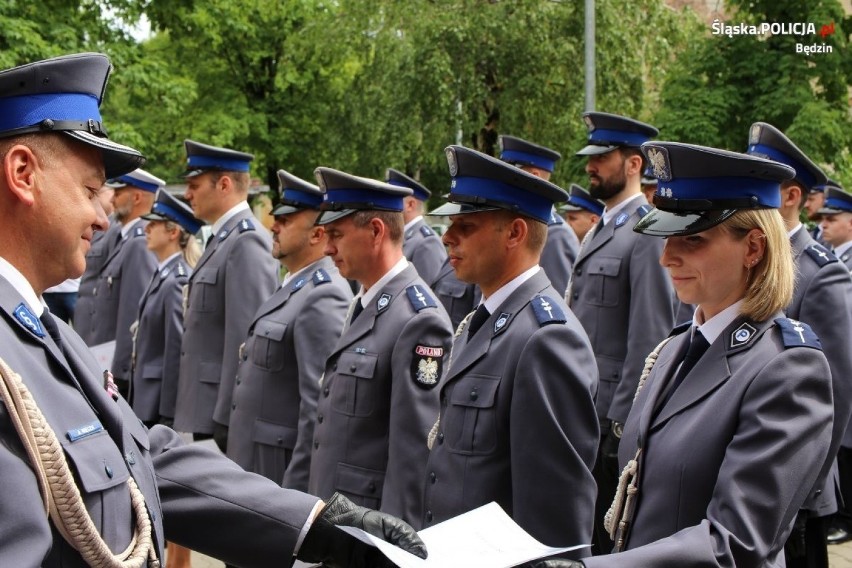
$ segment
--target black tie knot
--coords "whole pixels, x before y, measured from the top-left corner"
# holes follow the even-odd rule
[[[350,320],[350,325],[360,314],[364,308],[361,301],[361,297],[354,299],[355,303]]]
[[[468,326],[468,341],[478,330],[490,316],[490,314],[484,304],[480,304],[471,319]]]
[[[48,310],[46,308],[40,318],[41,322],[48,334],[53,340],[57,346],[62,347],[61,338],[58,327],[55,320]]]
[[[690,371],[700,359],[709,347],[709,343],[700,331],[696,329],[693,334],[691,341],[686,351],[680,367],[665,396],[658,408],[662,408],[669,400]]]

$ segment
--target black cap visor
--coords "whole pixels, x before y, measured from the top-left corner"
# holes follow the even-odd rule
[[[589,144],[576,153],[575,155],[580,156],[584,156],[599,155],[608,153],[620,147],[616,145],[607,145]]]
[[[356,212],[358,209],[344,209],[342,210],[326,210],[322,212],[316,223],[318,225],[324,225],[336,221]]]
[[[641,218],[634,228],[635,232],[651,236],[663,237],[692,235],[709,229],[721,223],[733,215],[738,209],[730,209],[699,211],[684,211],[672,212],[659,209],[654,209]]]

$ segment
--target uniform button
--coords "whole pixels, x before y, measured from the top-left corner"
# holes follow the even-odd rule
[[[578,276],[582,275],[582,269],[576,269],[575,272],[576,275]]]
[[[822,491],[823,490],[820,489],[816,490],[814,496],[817,497],[820,495],[821,495]]]
[[[317,449],[319,447],[319,443],[318,441],[314,441],[314,445],[313,443],[314,449]]]
[[[438,440],[439,444],[443,444],[444,440],[444,436],[443,432],[440,432],[438,435]]]
[[[252,328],[249,332],[249,335],[250,337],[254,335],[254,331]]]
[[[277,444],[279,445],[283,445],[283,438],[279,437],[277,440]]]
[[[181,356],[184,356],[185,355],[185,351],[181,351]]]
[[[433,518],[432,512],[431,511],[427,511],[425,516],[426,522],[431,522]]]
[[[350,372],[354,372],[356,369],[357,368],[355,364],[352,364],[350,367]]]
[[[579,296],[579,294],[578,292],[574,292],[572,298],[575,300],[577,300]]]
[[[329,396],[329,391],[330,393],[329,387],[325,387],[323,391],[324,396],[327,397]]]
[[[337,369],[337,364],[335,363],[332,367],[332,371],[336,371]]]
[[[319,414],[317,417],[317,422],[321,424],[323,422],[324,418],[322,414]]]
[[[236,403],[232,404],[232,409],[233,411],[236,407],[236,404],[234,404]]]
[[[240,385],[241,384],[241,380],[239,379],[237,379],[236,382],[237,385]]]
[[[125,453],[125,458],[126,462],[130,465],[135,465],[136,462],[134,452],[130,452],[126,454]]]
[[[246,361],[247,359],[247,354],[245,353],[243,353],[242,357],[242,361]]]
[[[109,465],[105,465],[105,471],[107,475],[109,478],[113,478],[114,474],[113,470]]]
[[[431,472],[430,475],[430,482],[433,484],[437,483],[436,482],[436,474],[433,472]]]
[[[374,483],[372,481],[368,486],[368,491],[371,493],[375,493],[376,487]]]
[[[471,391],[470,396],[470,400],[477,400],[478,398],[478,393],[475,389]]]

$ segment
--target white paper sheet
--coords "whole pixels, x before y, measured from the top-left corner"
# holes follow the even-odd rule
[[[89,347],[90,350],[94,355],[102,369],[107,370],[111,368],[116,344],[115,340]]]
[[[520,528],[495,502],[486,505],[419,532],[428,549],[429,556],[426,561],[353,527],[339,527],[357,538],[378,547],[387,557],[401,568],[468,568],[472,566],[479,568],[507,568],[535,559],[588,546],[584,545],[562,548],[553,548],[541,544]]]

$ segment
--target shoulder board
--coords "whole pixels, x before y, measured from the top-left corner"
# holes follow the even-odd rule
[[[417,285],[413,285],[406,288],[406,293],[413,308],[418,312],[425,308],[436,308],[437,306],[436,302],[428,292],[428,290],[425,286]]]
[[[649,204],[644,204],[639,206],[636,210],[640,217],[641,217],[653,210],[653,207]]]
[[[424,225],[420,227],[420,231],[422,235],[426,237],[430,236],[434,233],[431,228],[425,225]]]
[[[318,268],[313,274],[312,278],[314,285],[318,285],[330,282],[331,279],[328,273],[322,268]]]
[[[538,295],[531,300],[531,305],[540,326],[543,326],[554,323],[566,323],[567,319],[564,312],[554,300],[547,296]]]
[[[692,321],[688,321],[678,325],[671,330],[669,337],[673,337],[681,334],[687,331],[692,325]]]
[[[143,227],[138,226],[134,227],[132,236],[135,237],[144,237],[145,235],[145,231],[144,227]]]
[[[183,262],[178,262],[177,267],[177,272],[178,276],[183,277],[189,276],[188,275],[188,274],[185,266]]]
[[[822,350],[820,341],[809,325],[799,321],[788,318],[779,318],[774,320],[776,325],[780,328],[782,335],[782,340],[785,347],[807,347]]]
[[[837,257],[830,251],[821,245],[816,243],[806,248],[804,252],[805,252],[821,267],[827,264],[838,261]]]
[[[240,234],[248,231],[254,231],[255,229],[254,223],[248,219],[243,219],[238,225]]]

